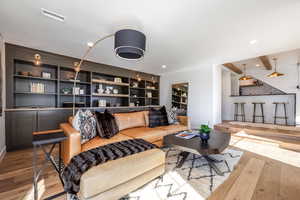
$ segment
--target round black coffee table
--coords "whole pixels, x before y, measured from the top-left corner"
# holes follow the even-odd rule
[[[231,136],[230,133],[226,133],[215,130],[212,130],[210,134],[210,138],[207,143],[204,143],[200,140],[202,139],[198,136],[194,137],[195,138],[187,139],[181,138],[176,136],[178,133],[170,135],[165,136],[163,140],[163,143],[165,146],[174,147],[182,151],[180,154],[181,158],[182,157],[177,166],[179,168],[182,166],[190,153],[194,154],[201,155],[206,159],[210,167],[219,175],[223,176],[224,174],[218,168],[215,164],[215,163],[220,162],[210,156],[209,155],[222,153],[229,145],[230,140]]]

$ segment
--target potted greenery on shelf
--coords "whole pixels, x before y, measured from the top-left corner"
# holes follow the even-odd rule
[[[210,137],[210,133],[212,129],[207,125],[203,124],[200,126],[199,133],[200,131],[200,137],[203,143],[207,143],[207,141],[208,141]]]

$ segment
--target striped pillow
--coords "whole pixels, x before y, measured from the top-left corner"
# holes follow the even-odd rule
[[[159,126],[165,126],[169,125],[168,120],[168,118],[165,106],[164,106],[158,110],[151,108],[149,111],[149,127],[152,128]]]

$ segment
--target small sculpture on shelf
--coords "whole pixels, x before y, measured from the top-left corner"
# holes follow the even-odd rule
[[[118,89],[113,89],[113,94],[118,94]]]
[[[133,82],[132,85],[133,88],[138,88],[138,82]]]
[[[104,92],[104,90],[102,84],[100,84],[99,83],[98,88],[97,90],[98,94],[103,94]]]
[[[66,94],[71,94],[72,92],[73,91],[69,88],[62,88],[61,91],[62,93],[68,95]]]
[[[113,87],[107,86],[105,90],[106,95],[107,94],[111,94],[113,89]]]

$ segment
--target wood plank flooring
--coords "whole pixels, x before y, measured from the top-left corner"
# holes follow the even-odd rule
[[[23,150],[14,152],[8,152],[0,164],[0,200],[29,200],[33,199],[33,188],[32,183],[33,179],[32,166],[32,149]],[[57,174],[50,164],[47,164],[43,174],[40,179],[39,184],[39,193],[43,199],[62,191],[63,189],[61,185]],[[38,153],[39,167],[40,167],[44,158],[44,153],[40,150]],[[66,199],[65,195],[63,197],[59,198],[59,200]],[[59,152],[55,151],[53,152],[57,154]]]
[[[226,196],[225,200],[251,200],[255,189],[259,178],[260,178],[262,170],[263,170],[265,163],[263,160],[260,160],[255,158],[251,158],[246,165],[239,176],[234,183]],[[244,185],[248,187],[240,187]]]
[[[253,185],[246,199],[257,200],[300,200],[300,153],[286,149],[282,149],[275,139],[267,140],[256,138],[237,137],[233,135],[231,142],[231,147],[245,152],[228,179],[220,186],[216,189],[208,199],[211,200],[222,200],[226,199],[245,200],[245,198],[237,198],[239,193],[244,191],[244,188],[249,187],[249,181],[253,181]],[[32,149],[18,151],[7,153],[0,165],[0,200],[31,200],[33,195],[32,182]],[[43,199],[44,198],[62,191],[62,187],[56,173],[49,164],[46,168],[39,184],[39,191]],[[248,181],[245,181],[244,175],[247,170],[247,165],[251,164],[253,159],[257,159],[265,164],[261,167],[253,166],[253,173],[258,175],[249,176]],[[44,155],[39,151],[40,164]],[[59,200],[66,199],[63,195]]]

